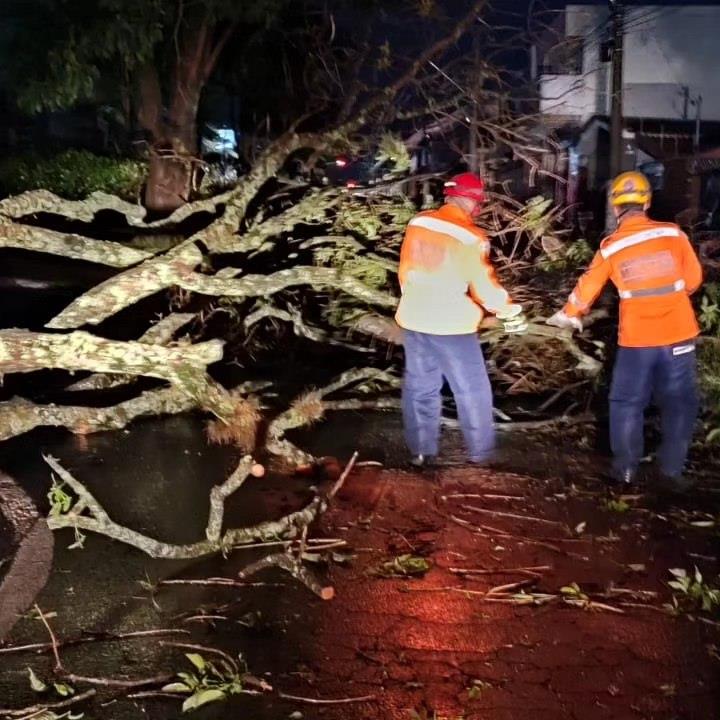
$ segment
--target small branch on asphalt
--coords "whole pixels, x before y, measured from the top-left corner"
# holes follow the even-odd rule
[[[277,543],[277,537],[287,536],[288,540],[305,536],[308,527],[320,514],[324,513],[349,476],[358,458],[356,451],[340,476],[326,495],[318,495],[303,509],[278,520],[261,523],[250,528],[230,529],[221,534],[225,500],[241,486],[249,475],[261,476],[265,470],[249,456],[242,458],[233,474],[222,485],[214,487],[210,497],[210,509],[205,541],[183,546],[160,542],[115,523],[87,488],[50,456],[43,458],[65,484],[71,488],[77,497],[75,506],[48,518],[48,526],[52,529],[69,528],[90,530],[141,549],[150,556],[169,559],[193,558],[229,550],[237,545],[250,544],[266,539],[273,544]],[[292,545],[286,545],[286,552],[270,555],[246,567],[238,576],[239,582],[266,567],[278,567],[288,572],[323,600],[333,599],[335,593],[332,587],[322,585],[310,570],[306,568],[291,555]],[[313,547],[317,552],[328,545],[335,546],[336,542],[319,540]],[[301,540],[298,560],[302,560],[307,540]],[[228,584],[221,580],[215,584]],[[164,581],[170,585],[174,581]]]
[[[371,695],[347,698],[327,699],[311,698],[287,694],[281,692],[277,695],[282,699],[314,705],[331,705],[356,703],[372,701],[376,699],[376,695]]]
[[[60,710],[74,706],[94,697],[98,693],[94,688],[70,698],[52,703],[44,703],[24,708],[18,709],[0,708],[0,716],[21,718],[25,720],[36,716],[41,717],[48,711]]]
[[[178,634],[187,635],[189,631],[178,629],[159,629],[116,634],[110,633],[103,633],[57,641],[57,649],[72,647],[83,644],[142,639],[150,637],[159,637]],[[53,650],[53,643],[35,643],[19,646],[8,646],[0,648],[0,655],[28,652],[40,654]]]
[[[63,673],[64,671],[62,663],[60,658],[57,639],[47,619],[39,606],[35,604],[34,608],[40,619],[44,625],[50,637],[51,643],[51,647],[55,662],[54,673]]]
[[[586,562],[589,562],[589,557],[568,551],[562,549],[556,545],[524,536],[517,535],[495,528],[483,525],[477,525],[456,516],[450,514],[449,519],[454,523],[477,535],[487,537],[487,535],[495,535],[522,543],[544,548],[553,552],[559,554]]]
[[[325,601],[333,598],[335,594],[334,587],[322,585],[312,572],[301,564],[293,557],[286,553],[277,553],[265,557],[248,566],[238,573],[239,580],[244,580],[265,569],[276,567],[288,572],[291,576],[302,583],[312,592]]]
[[[517,582],[505,584],[493,587],[487,591],[486,595],[490,596],[506,594],[511,591],[520,589],[534,585],[537,581],[537,577]]]
[[[68,681],[80,684],[85,684],[102,687],[124,689],[132,689],[166,684],[174,678],[174,674],[165,674],[147,678],[135,679],[122,679],[84,676],[71,673],[63,672],[61,676]]]
[[[328,500],[333,500],[337,493],[341,490],[355,465],[359,456],[359,452],[355,451],[350,459],[341,475],[335,483],[328,494]]]
[[[542,577],[542,573],[554,569],[549,565],[517,568],[500,568],[493,570],[465,568],[448,568],[449,572],[460,575],[465,575],[469,576],[478,575],[484,576],[501,575],[525,575],[538,579]]]
[[[206,579],[177,579],[160,581],[157,586],[177,586],[181,585],[192,586],[208,586],[245,588],[260,587],[287,587],[284,583],[241,582],[229,578],[210,578]]]
[[[488,515],[499,518],[505,518],[522,521],[537,523],[554,527],[561,527],[567,530],[566,525],[557,521],[546,520],[546,519],[528,515],[492,510],[469,505],[460,505],[461,509],[471,512]]]

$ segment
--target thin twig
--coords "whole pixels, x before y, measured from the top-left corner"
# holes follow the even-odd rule
[[[0,715],[8,717],[15,717],[28,718],[46,711],[66,708],[78,704],[95,696],[97,692],[94,688],[70,698],[53,703],[45,703],[21,709],[16,709],[0,708]]]
[[[185,618],[181,621],[184,623],[197,622],[220,621],[226,621],[229,619],[227,616],[219,615],[209,615],[199,614],[201,615],[196,615]]]
[[[359,455],[358,451],[355,451],[346,466],[343,472],[329,492],[327,496],[328,500],[332,500],[343,486],[358,459]]]
[[[376,695],[370,695],[350,698],[328,699],[321,699],[298,696],[287,694],[280,692],[279,697],[283,699],[315,705],[323,705],[346,704],[371,701],[376,699]]]
[[[521,500],[525,499],[525,496],[519,495],[511,495],[489,494],[484,494],[480,496],[485,499],[506,500],[514,501],[515,500]]]
[[[57,648],[70,647],[88,643],[117,641],[151,637],[176,634],[188,635],[190,631],[179,629],[156,629],[158,630],[137,631],[128,633],[91,635],[91,636],[57,641]],[[9,654],[27,652],[35,652],[39,654],[53,649],[52,643],[34,643],[32,644],[0,648],[0,654]]]
[[[668,610],[664,608],[649,604],[634,602],[620,602],[618,606],[629,608],[638,609],[649,610],[661,613],[665,615],[669,614]]]
[[[513,590],[517,590],[534,584],[537,582],[537,578],[532,578],[530,579],[521,581],[502,585],[494,587],[487,591],[486,595],[489,596],[506,593]]]
[[[49,623],[41,609],[36,603],[34,607],[44,625],[47,630],[51,640],[51,646],[55,661],[55,665],[54,672],[59,673],[63,672],[63,668],[59,653],[57,639]]]
[[[296,569],[299,570],[301,566],[307,543],[308,528],[307,524],[303,529],[301,535],[299,547],[297,551],[295,561],[296,565]]]
[[[161,685],[170,682],[175,676],[171,674],[165,674],[152,677],[135,680],[126,680],[111,678],[90,677],[78,675],[71,673],[63,673],[62,676],[69,681],[81,684],[86,684],[95,685],[103,687],[126,688],[136,688],[154,685]]]
[[[157,584],[161,586],[168,585],[211,586],[232,587],[244,588],[255,587],[286,587],[285,583],[244,582],[239,581],[229,578],[210,578],[208,579],[184,579],[164,580]]]
[[[406,593],[415,592],[423,593],[438,592],[455,592],[473,596],[480,596],[485,597],[487,593],[484,591],[473,590],[457,586],[428,587],[416,586],[404,586],[398,591]]]
[[[549,565],[518,568],[501,568],[493,570],[465,568],[449,568],[449,572],[461,575],[481,575],[485,576],[492,575],[528,575],[532,577],[540,578],[543,571],[551,571],[553,568]]]
[[[590,559],[586,556],[564,550],[557,546],[547,542],[513,534],[483,525],[476,525],[450,514],[449,519],[456,524],[475,534],[483,536],[487,533],[495,534],[504,539],[510,539],[520,543],[524,543],[533,545],[547,549],[559,554],[586,562]]]
[[[490,515],[496,517],[505,518],[523,521],[533,522],[555,527],[566,527],[563,523],[533,516],[515,513],[491,510],[469,505],[461,505],[462,509],[477,513]]]

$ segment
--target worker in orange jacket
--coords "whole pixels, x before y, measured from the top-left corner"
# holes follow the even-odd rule
[[[614,478],[623,483],[632,483],[643,456],[644,411],[654,397],[661,413],[662,442],[658,455],[661,482],[672,490],[682,491],[689,486],[682,475],[698,411],[695,346],[694,338],[700,333],[690,297],[702,284],[702,269],[688,238],[676,224],[652,221],[646,214],[651,202],[652,192],[647,178],[639,172],[628,172],[619,176],[612,184],[611,201],[618,224],[617,229],[603,241],[589,268],[578,282],[563,310],[548,320],[549,324],[582,331],[581,317],[588,312],[609,279],[614,283],[620,296],[619,346],[610,393],[610,430]]]
[[[401,250],[399,272],[401,296],[395,319],[402,329],[406,363],[402,397],[403,416],[406,440],[415,466],[422,466],[438,455],[442,403],[441,392],[444,380],[448,381],[456,402],[460,424],[471,462],[482,463],[489,460],[494,449],[493,409],[491,388],[477,334],[485,309],[504,321],[507,332],[521,332],[527,328],[520,306],[514,303],[499,283],[489,260],[489,242],[486,233],[475,225],[474,221],[485,201],[483,180],[470,172],[455,177],[445,185],[445,204],[437,210],[422,212],[413,218],[408,225]]]

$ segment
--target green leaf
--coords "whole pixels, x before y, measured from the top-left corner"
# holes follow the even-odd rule
[[[188,693],[193,691],[189,686],[184,683],[179,682],[175,682],[164,686],[160,689],[164,692],[168,692],[173,693],[173,692],[182,693]]]
[[[189,661],[202,673],[204,673],[206,668],[206,663],[204,658],[200,654],[194,653],[187,653],[186,656]]]
[[[209,703],[227,699],[224,691],[216,689],[209,689],[197,692],[185,700],[182,706],[183,712],[187,712],[198,708]]]
[[[468,689],[468,700],[475,700],[480,697],[482,693],[482,689],[474,684],[473,686]]]
[[[178,677],[189,687],[193,690],[199,685],[199,680],[194,674],[188,673],[179,672]]]
[[[44,693],[49,689],[47,683],[46,685],[43,681],[39,679],[31,667],[27,668],[30,684],[33,691],[40,693]]]
[[[66,684],[62,683],[54,683],[53,686],[57,694],[63,697],[69,697],[75,694],[75,690],[70,686]]]

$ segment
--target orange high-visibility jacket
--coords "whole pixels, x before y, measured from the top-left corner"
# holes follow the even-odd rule
[[[403,329],[437,335],[466,334],[476,332],[483,317],[482,305],[492,313],[502,312],[511,302],[510,297],[497,280],[489,259],[489,242],[486,233],[474,225],[469,214],[454,205],[447,204],[436,210],[423,212],[411,219],[407,228],[401,250],[399,276],[402,293],[395,319]]]
[[[684,232],[676,224],[655,222],[642,213],[636,213],[622,220],[617,230],[605,239],[587,271],[579,280],[564,309],[568,316],[577,317],[587,313],[609,279],[617,288],[620,298],[619,345],[625,347],[653,347],[669,345],[691,339],[699,334],[699,328],[689,296],[699,288],[702,282],[702,269],[696,254]]]

